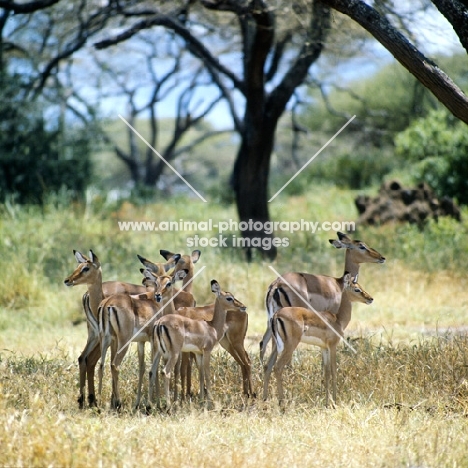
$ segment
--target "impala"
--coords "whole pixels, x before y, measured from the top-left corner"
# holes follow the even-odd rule
[[[159,385],[157,371],[161,357],[166,361],[164,366],[166,405],[170,408],[170,396],[169,387],[170,379],[179,357],[182,352],[190,352],[195,353],[200,379],[200,399],[204,399],[206,386],[207,400],[211,404],[210,358],[213,349],[223,336],[227,310],[236,310],[242,313],[246,313],[246,307],[235,298],[231,293],[222,291],[217,281],[212,279],[211,284],[212,291],[216,296],[213,316],[210,321],[196,320],[178,315],[166,315],[157,322],[153,328],[153,353],[154,357],[150,375],[150,388],[149,395],[152,396],[152,390],[156,381],[157,402],[159,408]]]
[[[336,278],[329,276],[290,272],[279,277],[270,284],[266,297],[266,305],[268,318],[266,331],[260,344],[260,358],[262,362],[271,334],[270,320],[276,311],[283,307],[291,306],[303,307],[308,304],[319,313],[327,311],[336,315],[341,305],[342,292]],[[374,249],[367,246],[363,241],[353,240],[345,234],[337,232],[338,239],[328,240],[337,249],[346,248],[344,271],[349,273],[354,278],[358,276],[360,263],[384,263],[386,258]]]
[[[164,250],[160,250],[161,255],[169,262],[175,261],[175,271],[184,270],[188,272],[182,283],[182,287],[180,291],[176,288],[173,293],[177,294],[175,297],[175,308],[184,307],[194,307],[196,304],[195,298],[192,294],[194,271],[194,264],[200,259],[201,252],[198,250],[193,251],[191,256],[177,254]],[[154,273],[159,276],[159,268],[158,264],[138,255],[139,259],[143,265]]]
[[[64,280],[65,285],[69,287],[86,284],[88,288],[82,299],[83,308],[87,322],[88,333],[87,342],[78,360],[79,366],[79,378],[80,394],[78,399],[79,407],[83,409],[86,378],[88,382],[88,401],[90,406],[96,406],[94,379],[95,366],[100,356],[99,341],[99,335],[97,317],[98,306],[104,298],[116,293],[127,294],[136,294],[145,293],[146,289],[144,286],[115,281],[102,282],[102,273],[100,261],[92,251],[89,252],[89,258],[78,251],[73,250],[78,265],[71,275]],[[180,258],[180,254],[176,254],[161,266],[165,271],[175,267]]]
[[[192,280],[194,273],[194,264],[197,263],[200,258],[201,254],[200,250],[194,250],[191,255],[181,255],[177,262],[177,266],[181,269],[188,270],[187,276],[184,279],[182,283],[182,289],[187,292],[192,293],[193,284]],[[168,261],[173,258],[175,254],[169,251],[165,250],[160,250],[160,254]]]
[[[263,396],[266,401],[268,397],[268,386],[273,366],[277,382],[278,399],[282,404],[284,397],[282,377],[285,366],[291,362],[292,354],[300,342],[319,346],[322,350],[322,357],[326,396],[326,403],[328,407],[329,393],[329,382],[331,374],[332,383],[333,401],[336,402],[336,350],[338,342],[342,339],[344,330],[347,326],[351,318],[351,302],[358,302],[369,304],[373,303],[373,298],[359,286],[356,278],[350,284],[350,275],[346,274],[343,278],[344,295],[349,300],[343,300],[337,314],[326,313],[320,314],[303,307],[283,307],[275,313],[271,321],[274,338],[273,349],[267,364],[264,368],[264,391]]]
[[[175,281],[184,279],[185,270],[180,270],[172,276],[155,277],[151,271],[144,270],[147,292],[143,294],[135,295],[117,294],[103,300],[98,309],[99,333],[101,352],[101,361],[99,371],[99,394],[101,398],[102,390],[103,374],[107,349],[111,347],[112,392],[111,403],[111,408],[119,408],[121,404],[119,389],[119,375],[120,365],[128,350],[131,342],[138,342],[139,374],[137,396],[135,405],[136,409],[140,404],[143,375],[145,371],[144,350],[145,342],[150,341],[150,335],[155,315],[166,313],[174,313],[173,294],[172,286]]]
[[[254,396],[251,372],[251,363],[250,358],[244,346],[245,337],[247,332],[248,324],[248,314],[240,311],[236,308],[227,310],[224,333],[219,343],[234,359],[238,363],[241,368],[242,373],[243,391],[244,395],[250,397]],[[176,314],[196,320],[203,320],[208,321],[212,320],[214,312],[215,303],[204,306],[196,307],[184,307],[176,310]],[[183,372],[181,372],[182,378],[182,394],[184,394],[184,385]],[[187,378],[187,394],[190,394],[189,380]],[[182,361],[182,366],[184,365],[184,361]]]
[[[197,263],[201,255],[200,250],[194,250],[191,255],[183,255],[175,254],[167,250],[160,250],[160,254],[169,262],[178,256],[176,267],[178,270],[182,269],[187,271],[187,276],[183,279],[181,290],[174,289],[175,296],[174,303],[176,309],[184,307],[196,307],[196,302],[192,293],[194,273],[194,264]],[[184,353],[181,357],[181,363],[177,364],[175,379],[177,382],[179,370],[180,370],[180,376],[183,389],[187,387],[187,392],[190,393],[191,383],[191,363],[190,354]],[[157,275],[159,274],[158,264],[138,255],[139,259],[143,265]],[[177,387],[176,385],[174,398],[176,398],[177,392]],[[184,396],[184,389],[182,394]]]

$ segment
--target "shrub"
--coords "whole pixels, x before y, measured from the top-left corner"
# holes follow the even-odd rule
[[[416,180],[426,182],[441,196],[445,195],[456,198],[460,204],[468,204],[468,181],[466,177],[468,170],[468,132],[466,126],[452,117],[445,111],[432,111],[427,117],[415,120],[405,131],[398,134],[395,140],[396,152],[414,163],[413,168]]]
[[[28,102],[22,93],[20,80],[16,81],[12,78],[1,78],[0,97],[3,103],[0,113],[0,201],[11,198],[20,203],[44,203],[47,196],[62,191],[70,192],[74,197],[84,194],[91,170],[90,153],[90,140],[84,131],[62,131],[59,124],[47,124],[42,114],[46,110],[37,103]]]

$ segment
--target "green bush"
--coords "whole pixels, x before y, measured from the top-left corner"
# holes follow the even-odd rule
[[[441,111],[433,111],[426,117],[415,121],[404,131],[398,134],[395,139],[396,152],[414,163],[413,168],[416,180],[426,182],[441,196],[445,195],[456,198],[460,204],[468,204],[468,180],[465,176],[468,172],[468,130],[466,126],[443,110]]]
[[[20,203],[44,203],[47,197],[53,194],[66,192],[74,197],[83,195],[91,172],[90,151],[90,139],[84,131],[62,131],[58,122],[46,122],[42,115],[47,109],[38,103],[30,103],[22,94],[21,81],[11,79],[0,79],[0,97],[2,104],[0,111],[0,201],[11,198]]]

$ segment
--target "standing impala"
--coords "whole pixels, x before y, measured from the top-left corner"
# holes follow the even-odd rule
[[[331,376],[332,382],[333,402],[336,402],[336,352],[337,346],[351,318],[351,302],[360,302],[371,305],[373,298],[359,286],[356,278],[350,284],[350,275],[346,274],[343,278],[343,285],[348,301],[342,301],[341,305],[337,314],[325,313],[320,315],[309,309],[302,307],[283,307],[275,313],[271,321],[274,338],[273,349],[267,364],[264,368],[264,391],[263,396],[266,401],[268,397],[268,388],[270,376],[274,365],[277,384],[278,399],[282,404],[284,397],[282,378],[284,369],[291,361],[293,352],[301,342],[318,346],[322,348],[322,352],[326,397],[326,403],[328,407],[329,393],[329,381]]]
[[[248,325],[248,314],[237,309],[239,308],[227,309],[224,333],[219,343],[234,359],[240,365],[242,373],[243,389],[243,393],[248,397],[254,396],[251,372],[251,363],[250,358],[245,348],[244,343]],[[203,320],[208,321],[212,320],[214,312],[215,303],[204,306],[194,307],[184,307],[176,309],[176,314],[196,320]],[[182,395],[184,395],[184,386],[183,371],[181,372],[182,380]],[[190,394],[189,379],[187,379],[187,394]],[[184,361],[182,361],[182,370],[184,365]]]
[[[200,378],[200,397],[203,401],[206,386],[208,404],[211,403],[211,390],[210,363],[211,353],[215,345],[223,336],[227,310],[236,308],[239,312],[246,313],[246,307],[235,298],[231,293],[222,291],[217,281],[211,280],[211,290],[216,296],[213,318],[209,321],[195,320],[175,314],[165,316],[158,321],[153,329],[153,363],[150,373],[150,390],[148,395],[152,396],[152,389],[158,376],[157,371],[161,356],[165,361],[164,369],[166,404],[170,407],[170,398],[169,383],[172,374],[181,352],[195,352]],[[159,405],[159,383],[156,383],[157,396]]]
[[[168,260],[166,262],[173,262],[175,259],[175,271],[183,270],[187,272],[186,276],[182,282],[182,287],[180,291],[176,288],[174,289],[175,299],[175,308],[184,307],[193,307],[197,304],[192,293],[194,273],[194,264],[200,259],[201,252],[198,250],[193,251],[191,256],[177,254],[164,250],[160,250],[161,255]],[[160,265],[138,255],[140,262],[148,269],[158,276],[161,275],[160,270]]]
[[[270,321],[275,312],[282,307],[292,306],[303,307],[308,304],[319,313],[327,311],[336,315],[341,305],[342,291],[337,283],[336,278],[329,276],[290,272],[279,277],[270,284],[266,297],[266,305],[268,318],[266,331],[260,344],[260,357],[262,361],[269,341],[272,335]],[[337,232],[338,239],[332,239],[328,241],[336,248],[346,248],[344,271],[349,273],[354,278],[358,276],[360,263],[384,263],[386,258],[374,249],[367,246],[363,241],[353,240],[345,234]]]
[[[201,254],[200,250],[195,250],[189,255],[183,255],[175,254],[167,250],[160,250],[160,254],[169,262],[177,255],[176,270],[187,270],[187,275],[183,280],[181,289],[174,289],[175,298],[174,301],[175,309],[190,307],[196,307],[196,302],[192,293],[194,273],[194,265],[200,258]],[[181,357],[181,363],[177,365],[175,379],[177,382],[179,370],[182,384],[182,395],[186,394],[183,387],[187,388],[187,393],[190,393],[191,383],[191,363],[190,354],[184,352]],[[158,274],[156,264],[149,260],[138,255],[139,259],[143,265],[154,273]],[[175,395],[178,393],[175,386]]]
[[[87,342],[78,360],[79,366],[79,382],[80,394],[78,399],[79,407],[84,408],[84,397],[86,378],[88,382],[88,401],[90,406],[96,406],[94,378],[96,364],[100,357],[99,334],[97,318],[98,306],[104,298],[114,294],[135,294],[146,293],[145,286],[115,281],[102,282],[102,273],[100,261],[96,255],[91,250],[88,257],[77,251],[73,250],[78,265],[70,276],[64,280],[65,285],[69,287],[85,284],[89,288],[82,297],[83,308],[87,322],[88,333]],[[165,263],[157,267],[167,271],[172,268],[178,269],[176,265],[181,255],[176,254]]]
[[[173,283],[184,278],[186,273],[183,269],[175,273],[173,277],[169,276],[155,277],[152,272],[145,270],[144,274],[148,290],[145,294],[135,295],[115,295],[103,300],[98,309],[99,333],[101,352],[101,360],[99,372],[99,394],[101,398],[103,374],[107,349],[111,347],[112,392],[111,403],[111,408],[119,408],[121,404],[119,389],[119,375],[120,365],[128,350],[131,342],[138,342],[139,372],[138,389],[135,407],[139,407],[143,376],[145,371],[144,352],[144,343],[150,341],[150,335],[154,322],[153,318],[159,314],[174,313],[173,294]]]

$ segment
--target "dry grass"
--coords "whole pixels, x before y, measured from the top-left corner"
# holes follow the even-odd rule
[[[2,214],[0,253],[6,266],[0,274],[0,466],[27,466],[86,467],[91,466],[232,467],[335,466],[468,466],[468,340],[461,330],[468,322],[466,280],[462,278],[465,224],[454,227],[446,223],[423,232],[398,227],[365,230],[358,235],[389,258],[386,265],[363,265],[360,282],[375,298],[373,306],[357,305],[347,334],[357,353],[341,345],[338,357],[338,403],[336,409],[324,409],[319,350],[311,347],[300,347],[284,377],[288,405],[282,412],[276,402],[273,377],[270,402],[242,399],[239,368],[224,351],[216,352],[213,363],[215,408],[209,412],[196,402],[181,406],[172,414],[131,412],[137,382],[135,349],[124,361],[121,386],[124,408],[119,414],[107,409],[110,396],[110,373],[107,367],[102,411],[77,410],[77,360],[86,336],[85,323],[72,324],[82,316],[80,298],[85,289],[64,289],[63,280],[75,267],[71,249],[93,249],[103,261],[104,278],[140,281],[135,253],[156,259],[159,248],[174,250],[185,245],[186,233],[121,233],[116,227],[116,219],[144,220],[181,218],[192,219],[235,217],[231,208],[216,207],[206,208],[190,202],[183,206],[169,200],[166,204],[138,207],[127,203],[115,209],[90,207],[67,209],[48,207],[44,214],[16,209]],[[252,359],[255,389],[261,395],[262,375],[257,346],[265,327],[264,292],[275,275],[261,261],[246,266],[237,250],[204,249],[198,267],[207,266],[195,283],[195,294],[200,304],[212,300],[208,282],[214,277],[248,306],[250,320],[247,347]],[[299,233],[289,250],[281,251],[275,266],[279,271],[296,270],[341,275],[344,254],[331,248],[327,241],[331,234],[322,232],[313,237]],[[326,220],[326,211],[313,196],[277,206],[293,220],[308,211],[312,220]],[[333,219],[346,219],[352,194],[333,190],[327,203],[336,208]],[[453,259],[453,268],[446,267],[446,259]],[[428,261],[428,252],[434,252],[434,258]]]

